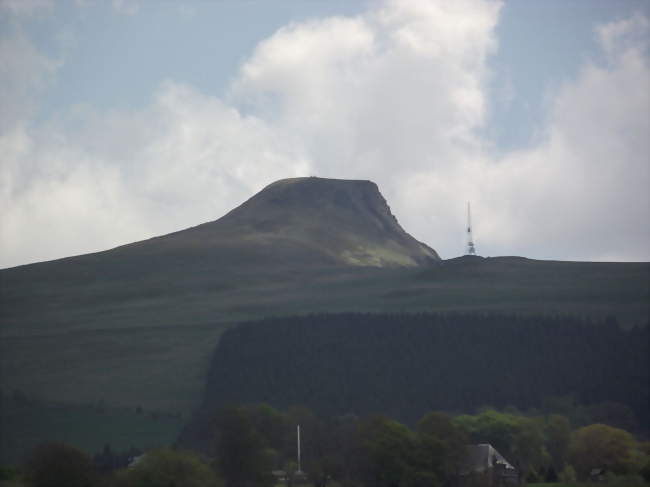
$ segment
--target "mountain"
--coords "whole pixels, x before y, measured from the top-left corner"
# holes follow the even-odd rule
[[[412,237],[401,228],[375,183],[358,180],[339,180],[310,177],[280,180],[268,186],[247,201],[218,220],[178,232],[123,247],[119,252],[133,254],[159,254],[188,256],[200,253],[213,255],[226,265],[246,266],[279,263],[283,266],[343,265],[387,267],[409,267],[432,263],[441,260],[435,251]]]
[[[212,351],[225,330],[241,322],[265,317],[350,312],[494,311],[521,314],[577,315],[599,320],[611,315],[626,327],[647,323],[650,267],[647,263],[604,263],[539,261],[515,257],[439,259],[435,251],[412,238],[399,226],[375,184],[367,181],[346,181],[315,178],[298,178],[275,182],[220,219],[182,231],[96,253],[0,270],[0,388],[4,391],[20,390],[28,396],[55,400],[174,411],[190,412],[199,401]]]
[[[101,401],[126,405],[151,404],[169,410],[190,408],[201,385],[201,374],[210,349],[228,323],[271,313],[300,312],[323,306],[310,303],[326,296],[312,286],[337,286],[337,292],[346,288],[335,284],[361,278],[368,269],[425,268],[440,261],[435,251],[411,237],[401,228],[375,184],[371,182],[298,177],[273,183],[218,220],[170,234],[118,247],[112,250],[0,270],[0,351],[2,359],[0,374],[2,390],[18,390],[56,400]],[[175,393],[159,389],[164,381]],[[348,306],[346,298],[338,298],[339,305]]]

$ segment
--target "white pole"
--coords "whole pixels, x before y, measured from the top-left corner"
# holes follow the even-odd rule
[[[301,426],[297,425],[297,453],[298,467],[298,471],[301,472],[301,455],[300,434],[300,427]]]

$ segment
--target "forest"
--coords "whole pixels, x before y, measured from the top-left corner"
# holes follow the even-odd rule
[[[619,415],[616,425],[638,433],[647,433],[649,421],[648,400],[648,326],[624,330],[612,318],[601,322],[562,316],[523,316],[483,313],[465,314],[380,314],[342,313],[276,318],[240,324],[224,333],[213,356],[205,391],[203,410],[210,411],[227,405],[264,402],[281,409],[300,403],[325,416],[383,414],[413,426],[426,411],[437,410],[455,414],[471,412],[486,406],[502,409],[510,406],[520,410],[543,409],[558,398],[571,397],[576,404],[585,406],[602,405],[597,420]]]

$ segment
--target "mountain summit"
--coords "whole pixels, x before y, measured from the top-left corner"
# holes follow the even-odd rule
[[[384,267],[411,267],[438,261],[439,257],[435,251],[406,233],[397,221],[375,183],[361,180],[344,180],[305,177],[280,180],[271,184],[220,219],[185,230],[128,246],[163,249],[178,251],[183,249],[195,251],[200,248],[231,256],[229,263],[260,264],[269,259],[275,264],[324,264]]]

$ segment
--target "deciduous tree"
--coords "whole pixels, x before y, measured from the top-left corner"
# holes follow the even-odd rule
[[[546,438],[546,447],[551,459],[552,466],[557,473],[563,470],[567,457],[571,433],[571,426],[569,420],[562,415],[554,414],[547,418],[544,430]]]
[[[147,452],[141,460],[134,466],[118,472],[116,482],[118,487],[223,487],[223,482],[211,468],[200,460],[195,454],[187,451],[178,451],[170,449],[160,449]]]
[[[631,473],[635,468],[635,457],[636,443],[631,434],[623,430],[602,424],[594,424],[575,430],[572,436],[569,451],[570,462],[575,468],[579,478],[586,479],[591,469],[596,468],[605,468],[617,474]]]
[[[452,477],[457,474],[466,454],[466,446],[469,441],[467,434],[453,422],[451,416],[440,412],[430,412],[419,421],[417,427],[417,436],[421,457],[425,463],[427,469],[436,474],[437,478],[442,479]]]
[[[250,416],[244,408],[225,408],[219,415],[217,421],[218,429],[216,466],[229,487],[255,487],[271,485],[273,481],[271,473],[273,465],[268,453],[268,449],[264,439],[256,430]]]
[[[372,485],[376,487],[390,487],[404,485],[406,480],[414,477],[415,471],[412,464],[416,456],[416,444],[414,435],[407,427],[393,420],[380,416],[374,416],[361,423],[359,432],[362,451],[361,464],[361,479],[365,485]]]
[[[80,450],[72,446],[61,443],[48,443],[35,447],[29,455],[26,466],[28,485],[35,487],[91,487],[95,481],[96,477],[90,457]]]

